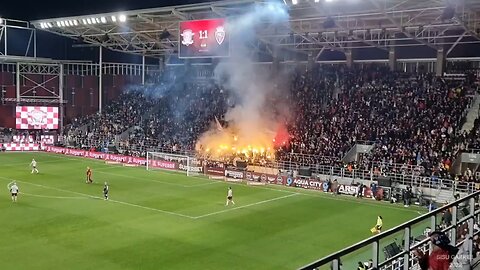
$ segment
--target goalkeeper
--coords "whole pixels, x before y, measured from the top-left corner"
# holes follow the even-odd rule
[[[383,224],[383,220],[382,216],[378,216],[377,219],[376,225],[371,229],[371,231],[374,235],[375,234],[381,233],[381,231]]]

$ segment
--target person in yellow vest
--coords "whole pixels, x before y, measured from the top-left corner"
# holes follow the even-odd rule
[[[383,220],[382,216],[378,216],[377,219],[376,225],[371,229],[371,231],[373,234],[377,234],[380,233],[383,225]]]

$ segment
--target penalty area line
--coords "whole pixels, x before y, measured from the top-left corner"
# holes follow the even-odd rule
[[[0,177],[0,179],[2,179],[12,181],[16,181],[16,182],[39,187],[68,193],[75,194],[81,196],[85,198],[89,198],[93,199],[104,200],[104,198],[97,196],[87,194],[68,190],[52,187],[44,185],[11,179],[3,177]],[[195,219],[195,217],[190,216],[178,213],[160,209],[144,206],[126,202],[115,200],[110,199],[106,202],[110,202],[129,206],[157,212],[182,217],[184,218]]]
[[[34,194],[23,192],[21,192],[20,195],[25,195],[35,197],[51,199],[88,199],[87,197],[83,196],[76,197],[60,196],[52,196],[42,195]]]
[[[199,219],[215,215],[227,212],[229,212],[250,207],[267,203],[274,201],[280,200],[299,195],[302,195],[299,193],[293,193],[288,195],[287,195],[270,199],[261,201],[258,202],[232,208],[227,209],[202,215],[194,217],[194,219]]]

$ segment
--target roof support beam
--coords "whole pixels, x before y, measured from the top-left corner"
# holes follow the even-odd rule
[[[462,35],[458,37],[454,44],[449,48],[445,56],[447,57],[453,50],[463,38],[466,34],[467,32],[465,31]]]
[[[388,51],[388,49],[377,44],[373,42],[360,38],[357,36],[353,34],[349,36],[354,40],[359,41],[365,43],[369,45],[377,48],[383,50]],[[319,9],[319,5],[318,5],[315,3],[309,2],[309,5],[316,10],[321,13],[323,13],[323,10]],[[349,29],[340,25],[337,23],[338,28],[340,28],[340,29],[348,32]]]
[[[436,46],[428,42],[426,42],[422,40],[417,39],[416,36],[415,36],[404,30],[403,26],[395,20],[392,16],[388,14],[382,6],[380,6],[378,2],[374,0],[370,0],[371,3],[378,8],[383,15],[393,24],[400,29],[401,32],[410,38],[420,43],[436,50],[438,49]]]

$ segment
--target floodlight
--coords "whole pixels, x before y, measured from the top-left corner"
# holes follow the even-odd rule
[[[87,20],[86,19],[82,19],[82,22],[85,26],[87,24]]]
[[[96,22],[96,23],[100,23],[100,19],[99,18],[95,18]]]
[[[44,25],[44,23],[40,23],[40,26],[43,30],[45,28]]]
[[[76,27],[78,25],[78,21],[76,20],[73,21],[73,22]]]
[[[86,19],[88,24],[92,24],[92,22],[90,18],[88,18]]]
[[[294,5],[298,4],[298,0],[292,0],[292,4]]]
[[[101,17],[101,19],[100,19],[102,23],[106,23],[107,22],[105,17]]]
[[[71,26],[75,25],[74,24],[72,20],[69,20],[69,25]]]
[[[122,22],[126,22],[127,18],[126,19],[126,15],[122,14],[119,16],[119,21]]]
[[[61,26],[60,21],[57,21],[56,23],[58,28],[59,27]]]
[[[53,27],[52,23],[48,22],[47,24],[49,29],[50,28]]]
[[[68,26],[66,27],[70,26],[70,22],[69,21],[65,21],[65,26]]]
[[[1,17],[0,19],[0,24],[4,23],[3,22],[3,19]]]
[[[64,21],[60,21],[60,25],[63,27],[67,26],[66,25]]]
[[[318,0],[314,0],[315,3],[318,3],[320,1]]]
[[[115,16],[111,16],[111,20],[114,22],[116,22],[116,20],[117,20]]]

